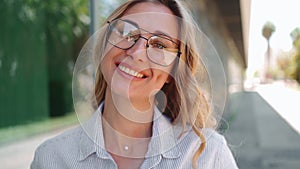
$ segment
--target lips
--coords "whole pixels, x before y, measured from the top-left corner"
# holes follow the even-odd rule
[[[132,69],[125,65],[118,64],[117,66],[119,70],[131,76],[138,78],[146,78],[146,75],[140,72],[136,72],[138,71]]]

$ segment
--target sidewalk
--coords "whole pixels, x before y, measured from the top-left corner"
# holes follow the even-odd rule
[[[241,169],[299,169],[300,163],[300,136],[274,109],[256,92],[239,92],[231,95],[229,113],[224,116],[231,117],[231,121],[229,121],[229,128],[226,132],[225,135],[236,158],[238,164]],[[282,100],[289,101],[288,97]],[[280,98],[281,96],[275,96]]]
[[[43,121],[25,125],[18,126],[10,128],[2,129],[0,131],[0,160],[1,168],[6,169],[29,169],[34,156],[35,149],[43,142],[47,139],[53,137],[63,131],[71,127],[75,126],[78,122],[77,118],[75,114],[70,114],[63,117],[51,119]]]
[[[265,85],[261,85],[256,88],[256,91],[279,113],[281,117],[287,121],[293,129],[294,128],[299,134],[300,132],[300,91],[293,90],[289,88],[285,87],[286,86],[282,83],[278,82],[277,83]]]
[[[53,137],[63,131],[61,130],[58,130],[32,137],[26,139],[22,139],[18,141],[12,143],[5,146],[1,146],[0,149],[0,162],[1,166],[5,169],[29,169],[34,156],[34,152],[37,147],[43,142],[47,139]]]

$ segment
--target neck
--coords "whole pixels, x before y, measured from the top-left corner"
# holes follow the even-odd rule
[[[104,107],[102,117],[102,123],[105,145],[107,150],[112,153],[118,155],[126,157],[134,157],[141,158],[145,155],[148,148],[148,144],[151,138],[152,134],[152,129],[153,109],[148,110],[142,112],[132,108],[131,104],[123,98],[118,97],[113,100],[110,94],[106,94]]]
[[[110,92],[106,92],[105,103],[103,114],[103,118],[107,123],[110,126],[116,131],[124,135],[129,137],[140,138],[146,138],[151,137],[152,131],[153,108],[148,108],[141,111],[134,106],[130,100],[121,96],[116,95],[112,96]],[[147,107],[152,107],[151,105]]]

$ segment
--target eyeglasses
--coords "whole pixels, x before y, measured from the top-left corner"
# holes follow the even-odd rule
[[[109,26],[107,36],[107,41],[112,45],[118,48],[123,50],[127,50],[133,47],[137,43],[140,38],[147,40],[146,47],[146,51],[148,59],[157,64],[163,66],[167,66],[171,64],[178,56],[179,58],[181,53],[178,48],[178,44],[173,41],[169,36],[162,34],[157,34],[151,33],[138,27],[134,22],[127,20],[118,19],[111,22],[108,22]],[[151,35],[149,38],[142,36],[142,31],[146,32]]]

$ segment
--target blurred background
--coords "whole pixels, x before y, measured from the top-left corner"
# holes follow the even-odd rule
[[[219,131],[225,135],[241,169],[283,169],[298,169],[300,165],[300,111],[298,107],[300,99],[300,26],[297,0],[226,0],[199,0],[197,1],[187,1],[201,29],[210,39],[220,56],[225,69],[228,93],[224,117],[221,122]],[[54,136],[61,132],[79,124],[74,112],[72,96],[72,76],[74,63],[83,45],[92,33],[98,29],[106,16],[124,0],[54,0],[50,1],[34,0],[1,0],[0,5],[0,153],[0,164],[6,169],[27,169],[32,161],[35,148],[46,139]]]

